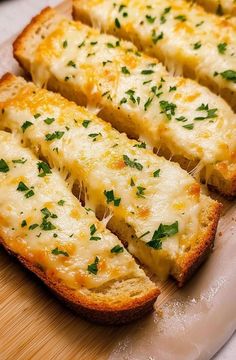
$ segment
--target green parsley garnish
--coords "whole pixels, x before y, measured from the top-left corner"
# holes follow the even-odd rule
[[[193,49],[195,50],[199,50],[197,49],[201,48],[202,45],[200,41],[198,43],[197,41],[194,45],[193,43]]]
[[[155,249],[161,249],[162,247],[162,242],[164,238],[169,237],[174,235],[179,232],[178,225],[178,221],[177,221],[170,225],[165,225],[161,223],[158,228],[154,233],[152,237],[151,241],[147,242],[146,245]]]
[[[29,226],[29,230],[33,230],[37,227],[39,226],[39,225],[35,223],[36,224],[33,224]]]
[[[21,227],[23,227],[27,226],[27,224],[26,220],[23,220],[21,224]]]
[[[23,192],[29,190],[29,188],[22,182],[21,181],[18,185],[17,190]]]
[[[9,171],[9,167],[3,158],[2,160],[1,158],[0,163],[0,172],[5,173]]]
[[[90,233],[91,237],[90,235],[90,240],[96,240],[94,241],[101,240],[101,237],[96,236],[92,236],[96,233],[97,229],[96,227],[93,223],[90,227]]]
[[[59,200],[57,204],[60,206],[63,206],[65,204],[65,200]]]
[[[67,64],[67,66],[70,66],[76,68],[76,65],[74,61],[70,60]]]
[[[12,160],[13,163],[22,164],[23,164],[28,160],[23,158],[22,158],[20,159]]]
[[[63,48],[65,48],[69,45],[68,44],[67,40],[65,40],[62,45],[63,45]]]
[[[137,190],[136,194],[138,197],[145,198],[144,193],[144,191],[147,189],[141,186],[137,186]]]
[[[125,66],[121,67],[121,70],[123,74],[130,74],[130,71],[126,68],[128,67]]]
[[[147,15],[145,16],[147,21],[151,24],[153,24],[156,18],[157,17],[152,17],[151,15]]]
[[[152,74],[155,72],[153,70],[149,69],[144,69],[146,70],[142,70],[141,73],[143,75],[147,75]]]
[[[174,19],[178,20],[182,22],[185,22],[187,19],[188,18],[184,15],[179,15],[174,18]]]
[[[219,110],[217,108],[209,109],[209,105],[207,104],[201,104],[201,106],[200,106],[195,110],[198,111],[205,111],[207,112],[206,116],[199,117],[195,117],[194,120],[199,121],[203,121],[201,120],[216,118],[217,116],[216,112]]]
[[[90,263],[87,268],[88,272],[93,274],[96,275],[98,271],[98,266],[97,266],[99,262],[99,258],[96,256],[94,261],[91,265]]]
[[[117,28],[121,28],[121,25],[118,18],[115,18],[115,25]]]
[[[27,122],[24,122],[22,126],[21,127],[21,128],[23,132],[23,134],[26,130],[28,128],[33,125],[33,123],[29,121],[25,121]]]
[[[171,11],[171,7],[167,7],[167,9],[166,7],[161,15],[160,19],[160,23],[163,24],[166,22],[166,15]]]
[[[224,54],[226,52],[227,48],[227,43],[220,43],[217,45],[218,51],[220,54]]]
[[[82,122],[82,126],[85,128],[87,128],[89,124],[91,121],[92,120],[85,120]]]
[[[190,124],[188,124],[181,126],[186,129],[191,130],[194,128],[194,124],[192,123]]]
[[[236,83],[236,71],[232,70],[227,70],[225,71],[220,73],[220,74],[222,77],[223,78],[226,80],[231,81],[235,83]]]
[[[159,41],[163,39],[164,38],[164,34],[162,31],[160,34],[156,34],[156,30],[154,29],[153,28],[152,35],[152,42],[155,44]]]
[[[42,115],[40,113],[36,113],[35,115],[34,113],[34,118],[36,119],[40,117]]]
[[[162,110],[161,113],[164,113],[169,121],[170,119],[171,121],[172,116],[176,114],[175,113],[177,106],[175,104],[171,103],[170,103],[167,101],[163,100],[159,102],[161,110]]]
[[[39,177],[43,177],[47,175],[52,173],[51,170],[51,169],[48,164],[42,161],[43,162],[38,162],[37,165],[39,173],[38,175]]]
[[[45,135],[45,140],[48,141],[52,141],[56,139],[61,139],[64,134],[64,132],[60,131],[56,131],[53,133],[49,133]]]
[[[128,166],[132,168],[135,168],[140,171],[143,169],[143,165],[139,163],[138,163],[136,159],[132,160],[126,155],[123,155],[123,159],[126,166]]]
[[[111,253],[115,253],[116,254],[124,252],[124,248],[119,245],[116,245],[111,249]]]
[[[112,190],[107,190],[109,191],[104,190],[104,194],[106,198],[107,204],[111,203],[112,201],[114,204],[114,206],[118,207],[120,203],[121,199],[122,198],[115,198],[114,191]]]
[[[55,118],[46,118],[44,121],[45,123],[49,125],[53,123],[55,120]]]
[[[160,171],[162,170],[158,169],[157,170],[153,172],[153,177],[159,177],[160,175]]]
[[[50,252],[54,255],[63,255],[67,257],[69,257],[69,254],[66,252],[58,249],[60,248],[57,247]]]

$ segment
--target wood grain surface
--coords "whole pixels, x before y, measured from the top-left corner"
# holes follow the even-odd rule
[[[9,256],[4,250],[0,247],[0,360],[49,360],[53,359],[62,360],[97,360],[108,359],[111,350],[119,343],[120,339],[134,330],[138,323],[120,327],[106,327],[95,325],[83,320],[57,300],[46,288],[42,283]],[[8,70],[20,75],[21,71],[12,56],[11,40],[0,46],[0,76]],[[162,293],[158,300],[157,307],[162,305],[178,291],[172,280],[160,285]],[[67,1],[59,6],[59,10],[65,13],[70,13],[70,2]],[[236,204],[220,198],[224,203],[224,212],[227,216],[227,211]],[[231,220],[225,216],[225,225],[229,226]]]

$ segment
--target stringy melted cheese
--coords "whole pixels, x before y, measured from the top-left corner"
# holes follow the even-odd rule
[[[141,0],[119,0],[115,1],[105,0],[80,0],[75,2],[75,6],[91,20],[95,26],[97,26],[107,32],[118,34],[133,41],[148,53],[164,59],[168,68],[178,74],[182,74],[183,67],[189,69],[188,73],[195,74],[195,78],[208,79],[217,87],[222,89],[226,88],[235,91],[236,89],[236,82],[226,80],[219,75],[215,76],[215,72],[219,73],[230,69],[236,71],[236,47],[235,43],[236,29],[232,22],[224,17],[219,17],[213,14],[208,13],[201,7],[187,2],[183,0],[154,0],[145,2]],[[221,43],[227,43],[227,50],[222,55],[219,51],[217,46]],[[162,39],[157,41],[153,39],[162,34]],[[115,24],[117,18],[121,27],[119,27]],[[125,12],[128,16],[123,16]],[[202,46],[195,45],[200,43]]]
[[[117,245],[122,246],[117,237],[109,232],[91,211],[86,211],[72,194],[70,190],[59,174],[54,170],[44,177],[40,177],[37,165],[39,161],[28,149],[24,149],[12,135],[1,131],[0,136],[0,158],[6,162],[9,168],[8,172],[0,172],[1,189],[0,194],[0,235],[10,250],[24,257],[37,266],[44,269],[48,276],[52,276],[63,281],[68,286],[75,289],[85,286],[87,288],[96,288],[109,282],[128,277],[141,277],[145,276],[142,270],[138,268],[135,262],[125,249],[122,253],[111,253],[111,249]],[[40,211],[46,207],[55,216],[47,218],[56,229],[50,230],[44,230],[41,226],[44,214]],[[17,187],[21,181],[30,189],[34,191],[34,195],[28,198],[24,197],[27,191],[18,191]],[[94,262],[96,255],[99,259],[97,275],[88,272],[87,266]],[[90,240],[90,225],[95,225],[97,231],[93,234],[101,239],[94,241]],[[51,252],[56,248],[68,254],[68,256],[61,254],[56,255]],[[28,228],[34,224],[39,224],[33,229]],[[63,205],[57,204],[61,200],[65,201]],[[15,159],[24,163],[14,163]]]
[[[127,139],[126,135],[120,134],[107,123],[90,114],[85,108],[81,108],[63,98],[59,95],[38,89],[31,84],[27,84],[14,99],[5,103],[0,125],[20,134],[27,145],[29,144],[45,157],[66,176],[70,174],[73,179],[77,179],[86,189],[87,205],[95,210],[101,205],[117,218],[132,227],[136,238],[143,244],[151,240],[154,233],[158,228],[160,224],[170,225],[178,221],[179,231],[174,235],[164,239],[162,243],[162,250],[155,250],[146,245],[142,253],[145,258],[145,264],[150,265],[150,252],[155,260],[154,268],[157,273],[163,271],[158,259],[165,257],[169,263],[179,255],[183,254],[187,247],[197,241],[199,233],[199,215],[204,203],[204,197],[200,193],[200,187],[195,180],[176,164],[154,155],[151,151],[137,148],[138,142]],[[113,190],[115,199],[120,199],[117,207],[113,201],[108,202],[104,192]],[[124,155],[137,164],[141,170],[126,165],[124,161]],[[64,133],[61,138],[47,141],[48,134],[52,134],[56,132]],[[22,129],[26,121],[30,121],[33,125],[29,126],[23,133]],[[55,119],[49,126],[44,120],[48,118]],[[153,173],[159,169],[159,176],[154,177]],[[169,274],[165,269],[163,278]],[[138,256],[138,246],[134,252]],[[84,120],[89,121],[85,127]],[[96,242],[96,246],[100,243]]]
[[[66,87],[77,89],[86,96],[90,108],[110,108],[112,120],[112,111],[118,109],[129,118],[130,131],[132,136],[133,129],[150,147],[158,149],[166,145],[173,155],[179,155],[191,160],[199,162],[198,173],[204,166],[225,160],[231,160],[236,150],[236,117],[228,105],[221,99],[194,81],[169,75],[161,64],[156,60],[138,53],[136,48],[130,43],[117,40],[114,36],[100,34],[95,30],[79,23],[63,20],[55,31],[42,42],[35,53],[31,68],[34,80],[39,85],[45,85],[50,75],[57,78]],[[104,15],[112,5],[107,6],[104,10]],[[176,35],[175,42],[182,41]],[[145,23],[145,27],[151,26]],[[212,56],[208,57],[212,62]],[[101,3],[99,8],[103,9]],[[171,51],[175,51],[172,46]],[[119,117],[119,114],[113,116]]]

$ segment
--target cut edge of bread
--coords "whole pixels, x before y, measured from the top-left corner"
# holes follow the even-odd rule
[[[14,56],[27,73],[31,74],[31,60],[33,52],[41,42],[43,38],[50,34],[55,28],[57,24],[62,18],[54,9],[47,7],[41,13],[34,17],[31,21],[17,38],[13,45],[13,52]],[[236,163],[230,163],[227,161],[223,161],[212,166],[212,174],[206,183],[226,197],[236,197]],[[70,100],[81,99],[76,102],[80,105],[86,105],[86,100],[84,94],[80,93],[72,92],[67,89],[66,90],[54,76],[48,82],[48,89],[54,91],[58,91]],[[186,170],[185,163],[189,169],[196,167],[196,163],[189,160],[181,156],[175,156],[171,153],[172,160],[177,162]],[[80,20],[90,25],[89,18],[86,18],[86,14],[82,12],[79,16]],[[206,169],[204,168],[199,176],[204,183]],[[167,149],[163,149],[163,155],[168,159],[170,156]],[[109,120],[104,109],[102,118],[107,121]],[[126,131],[125,127],[121,129],[117,127],[118,131]],[[76,10],[74,6],[74,13]],[[128,134],[130,137],[132,134]]]
[[[176,263],[170,274],[176,279],[180,288],[190,278],[195,271],[207,257],[213,249],[215,235],[222,205],[218,202],[202,194],[202,205],[203,205],[200,216],[200,227],[197,241],[193,246],[189,248],[187,252],[177,257]],[[27,82],[23,78],[14,76],[13,74],[6,73],[0,81],[0,109],[4,107],[4,103],[10,98],[15,96],[21,87],[27,86]],[[127,241],[127,237],[129,233],[125,223],[114,227],[109,221],[108,228],[113,232],[119,237],[122,242],[126,245]]]

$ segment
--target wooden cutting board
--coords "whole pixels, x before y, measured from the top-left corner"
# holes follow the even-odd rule
[[[113,348],[126,336],[133,332],[137,328],[138,323],[120,327],[105,327],[95,325],[83,320],[74,313],[63,306],[35,277],[7,255],[4,250],[0,247],[0,360],[26,360],[30,359],[39,360],[61,359],[65,360],[76,359],[82,360],[103,359],[108,359]],[[12,56],[12,40],[0,45],[0,76],[8,70],[20,75],[21,71]],[[173,297],[179,291],[173,282],[169,281],[164,284],[159,284],[162,292],[155,307],[160,307]],[[236,213],[236,204],[220,199],[224,204],[224,219],[221,223],[221,229],[233,221],[229,220],[227,216],[228,211],[234,207]],[[60,11],[66,14],[70,12],[70,2],[65,2],[59,6]]]

